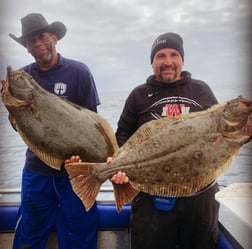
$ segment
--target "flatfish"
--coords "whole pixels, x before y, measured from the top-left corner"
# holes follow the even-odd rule
[[[87,210],[92,206],[103,182],[110,178],[119,171],[125,172],[129,179],[129,183],[120,185],[114,184],[114,191],[115,199],[118,211],[140,191],[155,195],[170,196],[168,197],[188,196],[200,190],[209,184],[228,168],[232,160],[233,156],[238,154],[240,147],[251,139],[252,133],[252,101],[246,99],[242,97],[238,98],[216,105],[204,111],[187,114],[172,118],[164,118],[146,123],[137,130],[122,147],[114,153],[112,162],[110,164],[104,163],[89,163],[83,162],[66,164],[65,167],[70,177],[73,189],[83,202]]]
[[[108,156],[113,154],[118,148],[114,133],[109,123],[102,117],[94,112],[65,100],[56,95],[44,90],[29,74],[22,70],[13,70],[10,66],[7,69],[7,80],[2,82],[3,86],[1,90],[2,96],[2,101],[10,113],[12,121],[16,129],[27,145],[36,155],[50,167],[60,170],[65,160],[71,156],[77,154],[81,156],[82,160],[93,162],[104,162]]]

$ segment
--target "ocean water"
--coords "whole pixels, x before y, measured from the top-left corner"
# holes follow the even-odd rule
[[[0,189],[5,188],[20,188],[21,174],[24,162],[24,157],[26,146],[18,134],[18,133],[13,130],[8,121],[6,108],[3,105],[2,101],[0,101]],[[239,155],[235,157],[229,169],[217,179],[219,184],[223,186],[226,186],[232,183],[243,182],[251,182],[252,180],[251,174],[252,164],[252,142],[249,142],[241,148]],[[116,129],[118,119],[129,91],[124,91],[122,92],[100,92],[100,96],[102,103],[98,110],[99,114],[108,120],[114,130]],[[248,98],[252,99],[248,94],[250,90],[245,86],[241,88],[233,87],[229,87],[217,86],[212,88],[220,102],[236,97],[241,94]],[[109,186],[111,182],[108,181],[103,184]]]

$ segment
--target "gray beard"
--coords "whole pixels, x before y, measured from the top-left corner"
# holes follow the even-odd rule
[[[175,75],[171,77],[167,77],[165,78],[161,76],[161,81],[165,83],[171,83],[177,80],[177,74],[175,74]]]
[[[50,63],[51,60],[53,56],[52,53],[49,53],[47,57],[39,58],[37,58],[37,62],[41,63],[42,64],[46,64]]]

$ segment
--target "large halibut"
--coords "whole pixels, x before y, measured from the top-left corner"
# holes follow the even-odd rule
[[[83,202],[87,210],[92,206],[102,183],[119,171],[124,171],[129,178],[129,183],[121,185],[114,184],[114,189],[115,199],[118,211],[140,191],[146,192],[154,195],[171,196],[188,196],[198,191],[208,185],[227,169],[231,162],[233,156],[237,154],[241,146],[249,141],[252,135],[252,102],[239,96],[238,98],[216,105],[209,109],[201,112],[197,112],[172,118],[164,118],[146,123],[135,132],[129,139],[113,156],[112,163],[76,163],[66,164],[65,166],[70,177],[73,189]]]
[[[29,74],[22,70],[13,71],[10,66],[7,69],[7,80],[2,82],[3,86],[1,91],[2,95],[2,100],[14,120],[13,121],[18,132],[28,146],[40,159],[53,168],[60,170],[65,160],[71,156],[78,154],[83,160],[91,162],[104,162],[108,156],[112,155],[118,148],[114,133],[110,125],[106,120],[96,113],[67,101],[43,89]]]

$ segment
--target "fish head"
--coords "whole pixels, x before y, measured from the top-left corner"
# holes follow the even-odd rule
[[[225,121],[221,124],[223,125],[222,130],[231,132],[243,129],[245,126],[249,126],[251,121],[252,107],[252,101],[246,99],[241,96],[238,97],[238,98],[228,101],[225,106],[222,112],[222,120],[224,120]]]
[[[225,116],[230,120],[238,121],[245,116],[247,116],[251,114],[252,112],[252,101],[249,100],[244,98],[241,96],[238,97],[238,98],[228,101],[224,110]]]
[[[248,118],[246,123],[244,127],[242,129],[242,133],[245,135],[249,136],[251,140],[252,136],[252,113]]]
[[[24,71],[22,70],[12,70],[11,66],[7,66],[7,73],[6,80],[1,80],[2,86],[1,92],[2,96],[2,99],[4,103],[7,108],[25,108],[32,105],[33,101],[33,93],[35,89],[31,82],[31,76]]]

